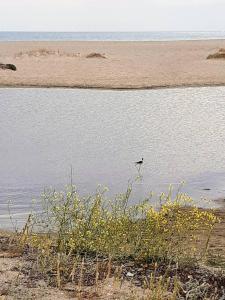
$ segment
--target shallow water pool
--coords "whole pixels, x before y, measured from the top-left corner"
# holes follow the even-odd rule
[[[24,214],[29,212],[32,199],[38,197],[45,187],[53,186],[60,189],[66,184],[70,182],[70,168],[73,167],[73,181],[80,193],[85,194],[94,192],[98,184],[106,185],[110,188],[109,195],[124,191],[130,178],[131,182],[138,174],[134,162],[144,157],[144,164],[140,171],[144,178],[134,183],[132,201],[143,198],[151,191],[155,191],[156,195],[167,190],[169,184],[173,184],[175,191],[182,180],[186,182],[184,190],[191,194],[201,206],[205,206],[206,202],[202,198],[213,199],[225,197],[225,87],[208,87],[203,88],[168,89],[133,91],[118,91],[63,89],[0,89],[0,218],[2,227],[7,226],[8,222],[9,201],[12,201],[11,213],[16,215],[18,222],[24,219]]]

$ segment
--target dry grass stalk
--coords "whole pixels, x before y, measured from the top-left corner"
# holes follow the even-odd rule
[[[97,258],[96,265],[96,269],[95,284],[95,289],[97,293],[98,291],[98,287],[99,273],[99,265],[98,256]]]
[[[84,265],[84,261],[85,263],[84,258],[83,256],[81,265],[80,269],[79,280],[78,287],[79,299],[81,296],[83,283],[83,279]]]
[[[112,260],[110,256],[108,261],[107,268],[107,272],[106,279],[108,280],[110,278],[111,274],[112,264]]]
[[[61,276],[60,267],[60,263],[61,259],[60,258],[60,254],[58,254],[57,259],[57,286],[60,290],[61,286]]]

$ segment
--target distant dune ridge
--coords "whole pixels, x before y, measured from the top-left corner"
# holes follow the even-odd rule
[[[0,68],[0,86],[35,87],[61,87],[84,88],[127,89],[159,88],[168,87],[202,86],[219,85],[225,85],[225,62],[221,59],[205,59],[208,58],[225,58],[225,40],[206,40],[204,41],[181,41],[159,42],[115,42],[105,41],[80,42],[76,41],[58,42],[0,42],[0,63],[15,65],[18,71],[14,72],[8,72]]]

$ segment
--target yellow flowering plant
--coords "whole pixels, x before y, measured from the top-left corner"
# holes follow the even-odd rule
[[[69,186],[64,192],[46,191],[43,196],[43,211],[32,218],[32,225],[33,231],[29,231],[26,243],[37,251],[39,262],[42,261],[42,270],[46,264],[47,269],[54,268],[60,264],[64,273],[69,273],[68,261],[79,256],[86,255],[109,257],[113,259],[131,258],[137,261],[158,261],[176,262],[195,261],[204,257],[211,232],[215,224],[218,220],[212,211],[201,209],[195,206],[189,196],[179,193],[173,198],[170,190],[167,196],[160,197],[160,203],[157,207],[152,205],[151,197],[136,204],[128,204],[133,187],[129,185],[126,192],[117,196],[116,199],[110,200],[106,198],[105,189],[98,189],[95,195],[86,197],[79,197],[74,186]]]

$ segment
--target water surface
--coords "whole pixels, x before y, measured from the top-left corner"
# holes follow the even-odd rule
[[[188,40],[194,40],[217,39],[225,39],[225,31],[161,31],[139,32],[12,32],[8,32],[0,32],[0,41],[165,41]]]
[[[84,194],[95,191],[97,185],[102,184],[109,187],[111,195],[125,190],[128,180],[136,178],[137,172],[133,162],[144,157],[144,165],[142,169],[143,181],[134,183],[134,191],[132,201],[143,198],[149,192],[154,190],[157,194],[168,189],[168,184],[173,183],[175,190],[181,181],[186,180],[185,191],[189,192],[203,207],[205,203],[202,198],[213,199],[225,196],[225,87],[197,88],[130,91],[79,90],[65,89],[0,89],[0,212],[1,226],[8,224],[8,202],[13,201],[12,213],[16,213],[17,219],[24,219],[24,214],[29,212],[32,198],[37,198],[43,189],[50,186],[61,188],[70,181],[70,165],[74,169],[73,181],[77,186],[80,193]]]

